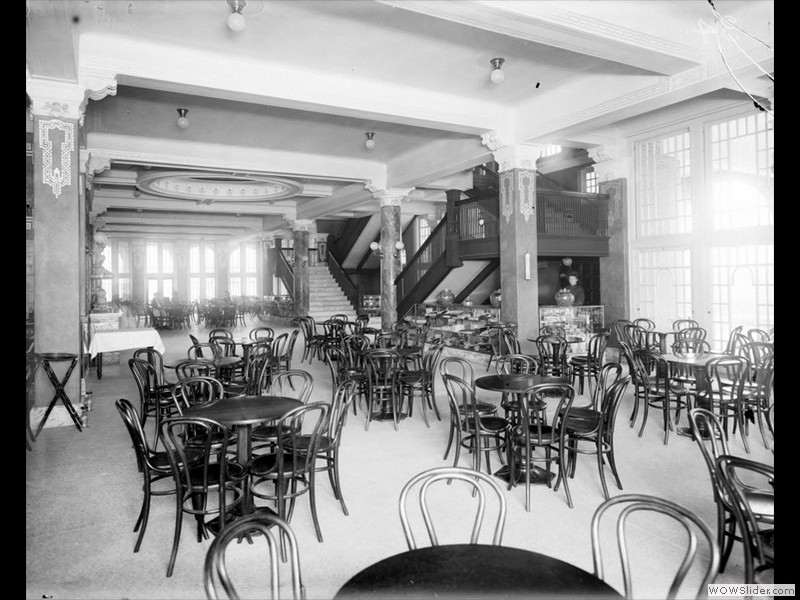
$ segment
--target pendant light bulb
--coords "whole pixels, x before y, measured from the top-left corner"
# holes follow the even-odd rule
[[[230,30],[236,32],[241,32],[245,27],[246,22],[244,17],[241,13],[241,11],[247,4],[246,0],[228,0],[228,3],[233,11],[227,20],[227,24]]]
[[[189,125],[188,119],[186,115],[188,114],[188,109],[181,108],[177,109],[178,113],[179,113],[179,117],[176,122],[178,127],[181,129],[187,129]]]
[[[496,84],[503,82],[504,78],[504,73],[501,69],[502,65],[505,61],[505,58],[494,58],[490,60],[490,62],[494,68],[490,76],[492,82]]]
[[[375,148],[376,143],[373,138],[374,136],[374,132],[368,132],[365,134],[367,138],[365,142],[365,147],[369,150],[371,150]]]

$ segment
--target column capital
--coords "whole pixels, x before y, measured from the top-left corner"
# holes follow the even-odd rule
[[[499,166],[499,173],[513,169],[522,169],[535,170],[537,161],[541,155],[544,146],[540,145],[535,145],[528,144],[524,145],[516,145],[504,146],[493,153],[495,159]]]
[[[306,219],[295,219],[291,224],[292,231],[309,231],[309,228],[313,225],[314,221]]]
[[[587,150],[588,155],[594,162],[594,169],[599,181],[606,181],[626,176],[628,165],[628,155],[624,144],[611,144],[607,145],[596,146]]]
[[[85,112],[86,103],[88,99],[99,100],[109,95],[115,95],[117,90],[117,83],[114,77],[97,74],[88,74],[81,77],[79,83],[47,80],[28,77],[26,81],[26,91],[31,99],[31,111],[34,115],[41,116],[71,118],[77,119],[82,125]]]
[[[493,152],[512,143],[512,138],[507,132],[503,132],[496,130],[492,130],[481,135],[481,140],[482,144],[488,147]]]
[[[401,201],[405,200],[414,189],[415,188],[388,188],[390,189],[376,190],[370,190],[374,198],[380,200],[380,206],[400,206]]]

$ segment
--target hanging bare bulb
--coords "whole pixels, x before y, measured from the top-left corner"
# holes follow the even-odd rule
[[[188,109],[180,108],[176,110],[179,114],[179,117],[176,122],[177,126],[181,129],[187,129],[189,125],[188,119],[186,115],[188,114]]]
[[[241,11],[247,4],[246,0],[228,0],[228,3],[234,12],[228,17],[227,24],[230,29],[235,32],[241,32],[245,27],[246,22],[244,17],[241,13]]]
[[[367,138],[365,142],[365,147],[370,150],[374,149],[376,144],[376,143],[373,138],[374,136],[374,132],[368,132],[365,134]]]
[[[489,61],[494,68],[490,76],[493,83],[497,84],[501,83],[504,79],[504,73],[501,69],[502,65],[505,61],[505,58],[494,58]]]

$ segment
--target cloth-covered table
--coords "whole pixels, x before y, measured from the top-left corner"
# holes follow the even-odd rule
[[[102,353],[141,348],[151,347],[163,354],[165,350],[164,344],[158,332],[152,328],[137,328],[133,329],[124,329],[101,331],[97,331],[92,334],[89,349],[90,358],[97,356],[97,373],[98,379],[102,379]]]

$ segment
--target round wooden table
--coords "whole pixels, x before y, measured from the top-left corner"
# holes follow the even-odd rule
[[[457,544],[427,547],[401,553],[377,562],[355,575],[340,588],[334,598],[546,598],[569,597],[622,598],[616,590],[594,575],[569,563],[543,554],[511,547],[473,544]]]
[[[494,374],[480,377],[474,380],[477,388],[505,393],[521,393],[533,385],[550,384],[570,384],[569,380],[565,378],[532,374]],[[554,472],[548,475],[546,470],[536,466],[532,466],[530,484],[548,484],[555,476]],[[509,479],[508,466],[502,466],[494,475],[508,483]],[[517,482],[522,480],[521,468],[518,469],[516,478]]]
[[[184,416],[208,418],[227,426],[237,426],[237,462],[243,466],[247,466],[251,457],[251,427],[268,420],[278,419],[290,411],[303,405],[300,400],[288,397],[263,395],[265,396],[240,396],[219,400],[215,402],[191,407],[183,411]],[[250,486],[245,484],[245,496],[238,512],[243,515],[251,513],[257,510],[253,502]],[[266,510],[274,514],[278,514],[267,507],[258,507],[258,510]]]

